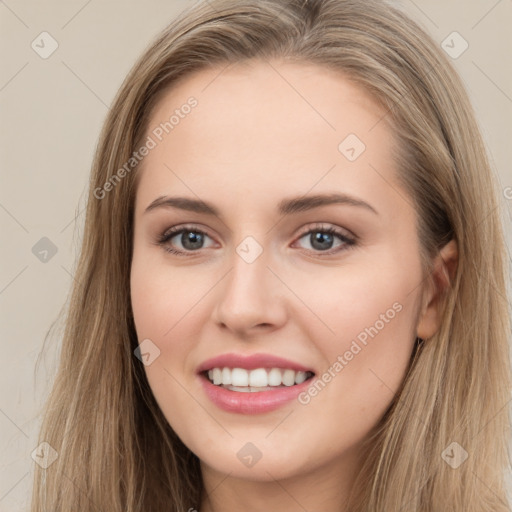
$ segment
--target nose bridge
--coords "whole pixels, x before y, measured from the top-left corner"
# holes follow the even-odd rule
[[[231,307],[236,306],[240,313],[245,308],[255,307],[262,300],[264,295],[269,295],[266,289],[269,284],[268,275],[270,273],[267,267],[268,261],[268,254],[261,245],[256,246],[255,241],[248,241],[244,240],[236,248],[231,260],[231,272],[229,273],[224,293],[226,299],[231,303]]]
[[[277,325],[283,321],[284,314],[283,305],[279,297],[278,284],[272,272],[268,268],[270,252],[252,237],[246,237],[235,249],[230,260],[230,266],[231,270],[225,278],[216,307],[215,320],[234,330],[243,331],[262,324],[269,325]]]
[[[233,275],[243,281],[246,280],[249,282],[253,281],[257,284],[265,285],[266,275],[269,271],[267,267],[269,260],[270,253],[267,247],[266,251],[263,246],[252,236],[247,237],[236,247],[232,262],[233,266]]]

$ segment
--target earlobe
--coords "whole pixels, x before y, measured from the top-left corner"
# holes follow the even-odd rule
[[[423,339],[427,339],[434,335],[438,330],[440,326],[442,314],[441,308],[442,302],[442,298],[452,285],[455,278],[458,261],[458,248],[455,240],[450,240],[439,252],[435,259],[432,271],[424,291],[421,310],[417,327],[417,337]]]

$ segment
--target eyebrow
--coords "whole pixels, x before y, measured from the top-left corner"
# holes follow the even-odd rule
[[[335,193],[331,194],[321,194],[284,199],[278,203],[277,212],[282,215],[288,215],[328,205],[337,204],[361,207],[378,215],[376,209],[368,203],[360,199],[344,194]],[[163,207],[167,208],[172,207],[197,213],[216,216],[220,217],[220,211],[210,203],[195,199],[183,197],[177,197],[161,196],[156,199],[145,209],[145,213]]]

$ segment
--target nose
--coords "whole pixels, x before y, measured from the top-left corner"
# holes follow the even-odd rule
[[[285,303],[285,293],[283,285],[276,276],[268,267],[267,250],[263,252],[256,260],[249,263],[234,251],[231,261],[231,270],[216,288],[217,292],[216,303],[213,313],[213,321],[223,329],[231,331],[237,338],[248,338],[254,335],[260,335],[264,332],[268,333],[281,327],[286,321],[287,313]]]

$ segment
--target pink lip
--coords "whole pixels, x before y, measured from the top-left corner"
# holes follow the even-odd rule
[[[288,387],[277,388],[273,390],[254,392],[236,392],[211,383],[205,375],[200,375],[199,378],[206,394],[215,405],[224,410],[230,412],[244,414],[259,414],[272,411],[293,400],[302,392],[310,386],[312,379],[309,379],[300,384]]]
[[[273,390],[254,392],[236,392],[211,383],[204,373],[213,368],[242,368],[248,370],[259,368],[273,368],[292,369],[296,371],[313,372],[313,370],[297,363],[268,354],[255,354],[248,356],[244,356],[236,354],[223,354],[203,362],[197,369],[198,376],[206,394],[214,404],[225,411],[243,414],[258,414],[272,411],[278,408],[294,399],[311,384],[311,378],[300,384],[287,387],[280,387]]]
[[[197,369],[198,374],[216,367],[221,368],[227,367],[232,368],[241,368],[249,370],[260,368],[275,368],[292,369],[295,371],[309,371],[314,373],[313,370],[304,366],[289,360],[263,353],[246,356],[232,353],[227,353],[204,361]]]

